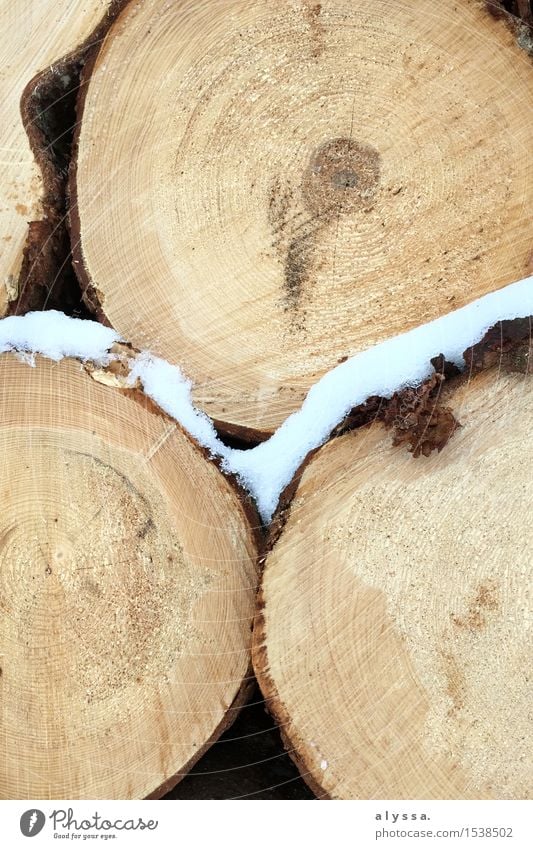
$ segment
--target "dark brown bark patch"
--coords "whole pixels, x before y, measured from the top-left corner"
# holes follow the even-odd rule
[[[497,19],[502,19],[515,37],[517,44],[533,58],[533,5],[531,0],[485,0],[485,7],[490,15]]]
[[[89,53],[98,47],[114,19],[128,0],[112,0],[93,33],[72,53],[37,75],[26,86],[20,105],[22,119],[35,160],[41,171],[43,179],[43,220],[30,222],[21,270],[17,284],[17,298],[10,303],[8,314],[23,314],[30,310],[55,309],[83,318],[90,317],[90,313],[83,304],[79,285],[72,266],[69,236],[66,225],[67,207],[66,188],[76,122],[76,105],[81,71]]]
[[[408,387],[398,391],[389,399],[373,395],[363,404],[352,409],[348,415],[333,432],[333,437],[378,420],[393,430],[393,445],[405,445],[414,457],[427,456],[434,450],[441,451],[460,424],[455,418],[451,409],[440,402],[440,394],[443,383],[460,371],[453,364],[445,362],[443,355],[431,360],[436,372],[417,387]]]
[[[488,330],[482,340],[464,352],[464,357],[467,369],[471,373],[476,373],[490,367],[499,367],[503,370],[510,372],[529,373],[531,369],[530,360],[532,345],[533,316],[510,320],[506,320],[499,322]]]
[[[414,457],[430,455],[434,450],[441,451],[455,431],[460,426],[449,407],[439,403],[439,397],[442,385],[445,380],[444,373],[435,373],[418,387],[405,389],[393,395],[387,405],[384,416],[384,424],[393,428],[393,445],[405,445]]]

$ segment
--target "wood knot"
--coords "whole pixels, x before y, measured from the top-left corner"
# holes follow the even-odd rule
[[[376,149],[349,138],[335,138],[319,146],[314,153],[304,176],[302,188],[304,200],[308,208],[315,213],[348,213],[370,206],[379,184],[380,174],[380,154]]]

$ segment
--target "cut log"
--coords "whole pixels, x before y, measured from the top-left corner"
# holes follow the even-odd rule
[[[10,354],[0,357],[0,438],[2,462],[2,499],[0,539],[0,798],[136,798],[162,794],[180,779],[203,752],[233,720],[248,691],[251,629],[257,578],[255,533],[236,489],[183,431],[139,393],[107,387],[88,376],[74,359],[57,364],[39,357],[33,370]]]
[[[18,298],[26,278],[31,276],[37,279],[44,275],[53,280],[56,270],[49,266],[54,244],[59,235],[53,230],[58,222],[44,221],[49,207],[57,201],[59,179],[35,117],[28,109],[28,103],[36,86],[46,87],[45,79],[57,78],[66,94],[72,86],[62,58],[68,56],[71,61],[92,33],[97,35],[100,23],[110,9],[118,3],[114,0],[0,0],[0,29],[4,33],[0,79],[0,101],[2,105],[2,120],[0,124],[0,318],[6,314],[11,303]],[[25,247],[27,268],[23,281],[21,277]],[[30,267],[35,263],[43,267],[34,270]],[[57,68],[48,68],[54,63],[58,63]]]
[[[183,367],[193,381],[196,405],[237,432],[271,432],[294,410],[317,378],[344,357],[447,312],[531,272],[533,189],[533,66],[505,22],[490,15],[482,3],[469,0],[366,2],[362,0],[303,0],[274,4],[268,0],[209,2],[150,0],[128,5],[112,27],[92,65],[79,114],[81,125],[71,191],[74,199],[72,224],[79,276],[93,309],[139,348],[148,348]]]
[[[335,439],[315,454],[305,466],[284,529],[266,561],[262,587],[262,606],[255,622],[253,659],[260,686],[303,776],[322,797],[371,799],[530,798],[533,788],[531,757],[532,645],[528,635],[533,533],[530,517],[533,486],[531,471],[533,396],[532,378],[493,369],[442,393],[462,425],[441,453],[415,459],[402,447],[394,447],[384,425],[375,423]]]

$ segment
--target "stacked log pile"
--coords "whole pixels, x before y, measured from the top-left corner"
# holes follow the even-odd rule
[[[309,455],[284,493],[269,528],[262,527],[251,498],[227,468],[128,377],[130,352],[147,351],[179,367],[192,384],[192,401],[228,443],[250,449],[273,435],[323,375],[348,358],[533,274],[533,42],[528,2],[321,0],[199,2],[195,0],[62,0],[53,4],[0,0],[0,23],[12,33],[0,78],[4,114],[0,171],[0,319],[54,306],[113,328],[123,341],[102,364],[76,353],[56,359],[6,350],[0,353],[0,438],[3,463],[0,569],[0,798],[141,798],[161,795],[178,782],[235,718],[256,679],[302,776],[320,798],[527,798],[532,792],[528,755],[531,651],[527,633],[531,554],[531,318],[500,324],[466,354],[462,371],[445,360],[436,337],[432,377],[387,396],[372,397],[337,424],[326,444]],[[74,116],[56,107],[77,92]]]

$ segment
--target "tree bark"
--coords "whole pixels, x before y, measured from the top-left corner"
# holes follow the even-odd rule
[[[43,90],[50,86],[66,97],[73,83],[69,76],[68,65],[82,55],[89,39],[94,46],[119,5],[118,0],[3,0],[0,4],[0,28],[7,36],[3,39],[2,70],[0,77],[0,101],[2,105],[2,119],[0,126],[0,317],[17,310],[16,304],[21,298],[23,304],[32,304],[30,288],[45,281],[52,286],[58,271],[58,254],[63,250],[61,242],[64,237],[63,207],[64,185],[53,159],[53,155],[40,127],[40,121],[33,109],[33,94],[38,89]]]
[[[531,346],[526,353],[519,348],[479,375],[452,380],[442,391],[442,401],[450,405],[461,425],[441,452],[413,459],[378,422],[338,437],[314,454],[304,468],[280,536],[266,560],[254,633],[253,662],[263,694],[304,777],[320,797],[373,799],[530,798],[533,780],[527,741],[531,739],[531,642],[528,637],[528,594],[533,533],[529,514],[533,491],[528,455],[533,446],[530,424],[533,402],[529,375]]]
[[[194,381],[194,401],[213,418],[246,437],[267,435],[298,407],[310,386],[339,360],[531,273],[533,67],[508,27],[477,2],[451,0],[395,3],[333,0],[273,4],[267,0],[205,4],[148,0],[139,7],[133,2],[119,16],[87,71],[87,86],[80,101],[77,157],[72,176],[72,231],[77,269],[89,304],[139,348],[147,347],[182,367]]]
[[[0,702],[0,798],[140,798],[160,795],[170,789],[233,720],[249,688],[251,624],[257,579],[257,519],[234,486],[177,425],[138,391],[120,389],[120,375],[87,366],[87,374],[76,360],[50,361],[39,357],[33,369],[10,354],[0,356],[2,487],[0,574]]]

